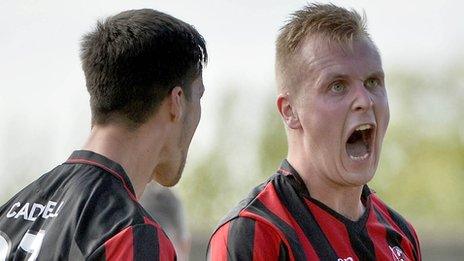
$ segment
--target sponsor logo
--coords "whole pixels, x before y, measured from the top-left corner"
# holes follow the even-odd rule
[[[393,259],[393,260],[398,261],[406,261],[407,259],[405,255],[400,247],[396,246],[393,247],[389,246],[390,249],[392,253]]]
[[[40,217],[46,219],[51,217],[52,218],[57,216],[64,202],[63,201],[59,203],[52,201],[48,201],[46,205],[44,205],[37,203],[30,203],[26,202],[26,203],[17,202],[13,204],[7,214],[7,218],[23,218],[24,220],[33,221]]]

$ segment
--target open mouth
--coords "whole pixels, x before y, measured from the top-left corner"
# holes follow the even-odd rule
[[[368,158],[370,154],[373,135],[373,126],[369,124],[363,124],[365,125],[358,126],[350,136],[346,143],[346,149],[347,153],[351,159],[356,160],[363,160]]]

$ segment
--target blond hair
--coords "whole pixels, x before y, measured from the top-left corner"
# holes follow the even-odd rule
[[[313,36],[317,36],[321,37],[329,43],[334,42],[342,45],[350,45],[356,39],[364,37],[372,42],[367,31],[365,14],[361,15],[353,9],[350,10],[330,4],[310,4],[293,13],[288,21],[281,29],[276,42],[276,71],[277,83],[280,90],[293,84],[289,73],[296,69],[294,64],[295,56],[303,42],[309,37]]]

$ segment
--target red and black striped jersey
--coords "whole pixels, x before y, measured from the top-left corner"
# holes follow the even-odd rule
[[[156,260],[176,260],[176,255],[173,246],[161,228],[150,216],[137,201],[134,190],[128,177],[120,165],[101,155],[88,151],[75,151],[67,161],[45,174],[22,190],[0,208],[0,260]]]
[[[225,217],[211,237],[208,249],[208,260],[332,260],[336,261],[375,260],[422,260],[417,236],[412,226],[396,212],[387,206],[365,185],[361,197],[367,209],[358,221],[352,221],[331,209],[319,201],[311,197],[301,178],[288,162],[284,161],[279,171],[266,182],[255,188],[246,199],[240,202],[238,206]]]

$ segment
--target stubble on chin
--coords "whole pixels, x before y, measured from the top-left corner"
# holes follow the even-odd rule
[[[163,186],[168,187],[172,187],[178,183],[182,175],[186,162],[186,153],[183,151],[181,151],[178,157],[178,160],[169,162],[162,163],[157,165],[153,173],[153,179],[157,182]]]

